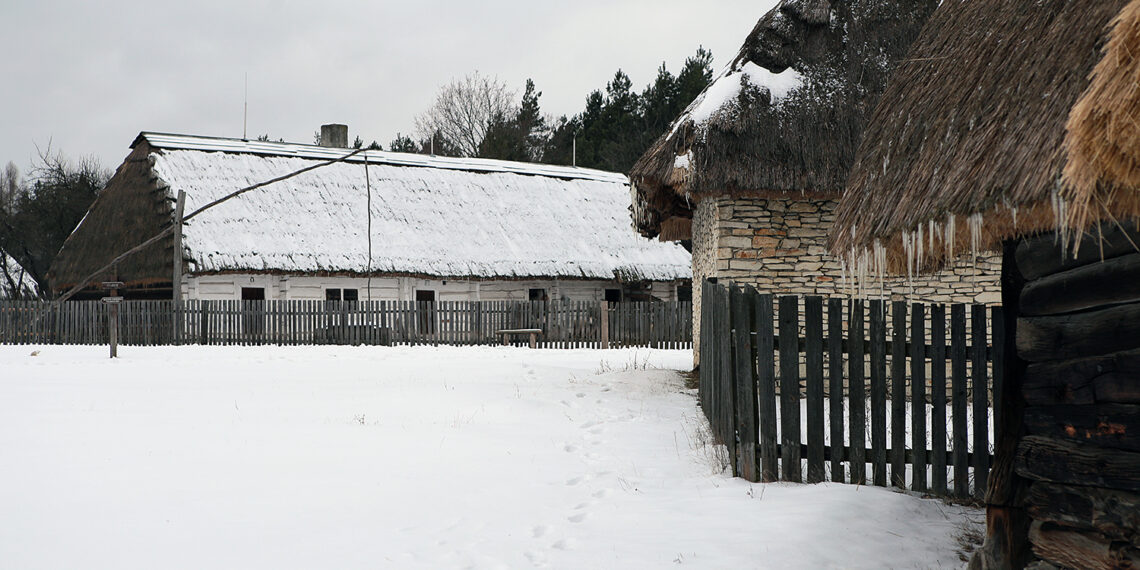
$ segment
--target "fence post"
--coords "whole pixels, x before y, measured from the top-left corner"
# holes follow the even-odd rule
[[[602,349],[610,349],[610,332],[609,321],[610,313],[609,308],[611,304],[607,301],[602,301],[600,304],[601,315],[600,320],[600,340]]]
[[[798,345],[799,331],[799,317],[798,298],[793,296],[781,296],[779,304],[780,384],[781,417],[782,471],[783,479],[792,482],[800,482],[802,478],[800,443],[800,408],[799,349]]]

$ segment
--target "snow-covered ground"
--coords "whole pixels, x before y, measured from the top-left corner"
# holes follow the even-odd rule
[[[692,363],[689,351],[610,350],[533,350],[509,347],[367,348],[337,347],[120,347],[120,360],[108,360],[105,347],[0,347],[0,568],[652,568],[919,568],[960,567],[958,538],[964,528],[979,529],[981,512],[878,488],[843,485],[750,484],[720,472],[692,391],[686,390],[677,371]]]

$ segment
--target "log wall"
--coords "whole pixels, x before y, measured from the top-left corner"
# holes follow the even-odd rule
[[[1016,404],[1023,409],[1012,460],[1014,493],[990,486],[990,518],[1005,511],[995,496],[1015,496],[1012,505],[1028,514],[1028,543],[1034,555],[1058,567],[1087,568],[1129,568],[1140,563],[1140,277],[1140,234],[1132,224],[1123,229],[1115,224],[1101,227],[1101,236],[1086,238],[1075,255],[1065,254],[1052,233],[1023,240],[1014,249],[1015,270],[1020,273],[1016,328],[1016,351],[1023,364]]]

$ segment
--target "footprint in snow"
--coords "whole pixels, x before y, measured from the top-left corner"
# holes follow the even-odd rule
[[[549,526],[543,525],[539,525],[532,528],[532,537],[537,539],[542,537],[548,534],[551,529]]]
[[[576,541],[571,538],[568,538],[557,541],[551,546],[556,549],[563,550],[570,550],[576,546]]]

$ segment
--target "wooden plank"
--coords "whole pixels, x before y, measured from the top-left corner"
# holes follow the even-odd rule
[[[806,365],[807,461],[807,483],[818,483],[825,480],[824,460],[825,432],[824,401],[824,355],[823,332],[823,298],[818,296],[807,296],[804,301],[805,319],[806,353],[805,357]]]
[[[927,442],[926,415],[925,336],[925,306],[920,303],[913,303],[911,310],[911,399],[911,411],[912,483],[911,490],[924,493],[927,489],[927,462],[926,458]]]
[[[756,298],[757,360],[757,377],[758,407],[760,430],[760,451],[762,468],[761,477],[764,482],[776,481],[779,475],[778,466],[777,444],[778,438],[776,404],[774,342],[774,316],[773,297],[768,294],[761,294]]]
[[[972,305],[971,359],[972,363],[972,376],[971,381],[972,391],[973,417],[974,481],[974,494],[976,498],[983,498],[988,484],[989,458],[989,410],[988,391],[989,387],[986,356],[987,336],[987,308],[982,305]]]
[[[845,430],[843,409],[844,395],[844,365],[842,349],[843,339],[843,301],[837,298],[829,298],[828,303],[828,337],[829,403],[830,445],[834,447],[843,447]],[[830,456],[831,481],[841,483],[846,480],[841,455],[837,453]]]
[[[1029,362],[1071,359],[1112,353],[1137,348],[1140,341],[1140,303],[1126,304],[1070,315],[1019,318],[1016,332],[1018,355]]]
[[[851,300],[849,315],[849,351],[848,356],[849,372],[848,377],[850,398],[849,399],[849,444],[851,451],[849,466],[851,473],[851,483],[858,485],[866,484],[866,440],[865,436],[866,412],[866,396],[864,372],[865,320],[864,301],[860,299]]]
[[[800,390],[798,338],[799,332],[799,315],[798,298],[793,296],[782,296],[779,300],[779,327],[780,349],[779,357],[780,369],[781,432],[782,456],[782,479],[791,482],[802,482],[802,473],[800,447],[801,428],[800,407]]]
[[[1005,399],[1000,395],[1004,393],[1004,385],[1006,373],[1005,368],[1006,334],[1005,330],[1006,324],[1005,314],[1001,306],[990,307],[991,362],[993,377],[992,389],[993,423],[996,431],[1001,424],[1002,413],[1006,404]]]
[[[756,380],[752,345],[753,317],[752,302],[756,295],[755,290],[742,290],[733,285],[731,289],[731,306],[733,343],[732,347],[734,371],[736,425],[735,430],[740,443],[737,453],[734,469],[738,476],[753,482],[760,480],[760,467],[757,455],[758,423]]]
[[[893,336],[891,367],[891,447],[892,451],[891,464],[891,485],[906,489],[906,474],[904,454],[906,447],[906,387],[907,383],[906,372],[906,334],[907,306],[904,301],[894,301],[892,305]]]
[[[954,494],[961,497],[969,496],[968,457],[968,436],[966,411],[969,393],[967,387],[966,313],[964,304],[953,304],[951,308],[951,339],[952,385],[952,450],[953,456]]]
[[[1134,492],[1140,491],[1140,453],[1070,443],[1042,436],[1031,435],[1023,438],[1018,446],[1015,462],[1015,471],[1022,476],[1034,480],[1077,485],[1091,485],[1099,487]]]
[[[871,416],[871,446],[872,484],[879,486],[887,486],[887,429],[886,340],[887,336],[886,323],[886,307],[883,300],[870,300],[869,331],[871,348],[870,371],[871,394],[870,398]]]
[[[946,439],[947,431],[946,350],[946,335],[945,306],[940,304],[931,305],[931,400],[932,404],[931,421],[931,464],[932,468],[931,493],[940,496],[947,494],[947,463],[946,459],[947,443]]]

